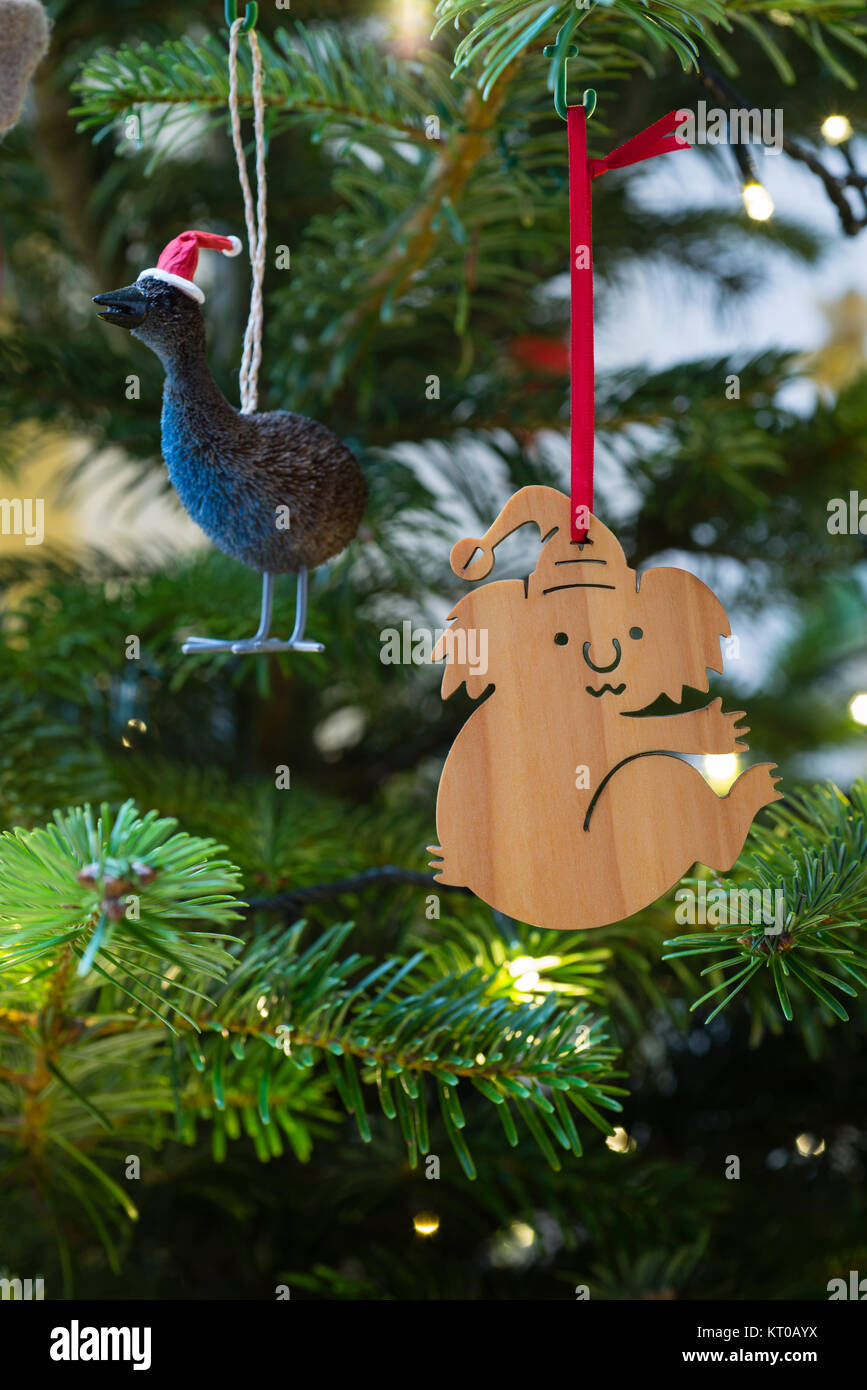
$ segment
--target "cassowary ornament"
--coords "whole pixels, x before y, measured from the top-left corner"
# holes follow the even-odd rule
[[[530,578],[495,581],[460,599],[433,656],[447,659],[441,691],[445,699],[465,683],[471,699],[487,696],[465,722],[446,759],[437,800],[438,881],[468,887],[495,909],[538,927],[568,930],[597,927],[630,916],[672,888],[697,860],[721,872],[732,868],[758,809],[779,799],[773,764],[755,764],[740,775],[723,797],[680,754],[732,754],[746,749],[741,711],[724,714],[719,698],[700,709],[682,708],[684,689],[708,690],[707,669],[722,670],[719,638],[730,634],[723,606],[697,577],[676,568],[651,568],[638,579],[612,533],[593,515],[583,543],[570,540],[570,498],[551,488],[532,485],[514,494],[484,538],[459,540],[451,552],[452,569],[464,579],[483,580],[492,568],[494,547],[519,527],[533,521],[545,542]]]
[[[189,229],[168,244],[155,267],[142,271],[134,285],[93,297],[104,320],[127,329],[156,353],[165,370],[161,427],[162,449],[169,476],[186,511],[221,550],[264,575],[260,623],[255,635],[245,642],[191,636],[183,645],[184,652],[323,651],[321,643],[304,639],[308,571],[340,553],[356,534],[367,500],[367,487],[359,464],[348,448],[323,424],[286,411],[243,414],[230,404],[217,385],[206,362],[204,325],[200,308],[205,295],[194,282],[199,248],[215,249],[233,257],[242,249],[239,239]],[[297,573],[296,617],[291,637],[285,642],[270,636],[273,575],[288,572]]]

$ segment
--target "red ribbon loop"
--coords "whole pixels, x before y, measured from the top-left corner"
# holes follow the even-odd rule
[[[586,143],[586,111],[583,105],[567,107],[569,163],[571,314],[570,345],[571,441],[571,539],[581,544],[586,538],[588,519],[593,507],[594,419],[593,266],[591,198],[592,179],[611,169],[619,169],[671,151],[690,148],[689,143],[675,130],[681,113],[672,111],[601,159],[588,159]]]

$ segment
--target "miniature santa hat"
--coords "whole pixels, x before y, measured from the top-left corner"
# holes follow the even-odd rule
[[[487,577],[493,567],[495,546],[525,523],[534,523],[538,528],[543,545],[534,571],[529,580],[529,592],[549,592],[573,585],[566,577],[565,567],[586,561],[584,546],[592,546],[592,563],[611,566],[612,575],[626,568],[625,557],[617,539],[596,517],[591,516],[587,536],[584,542],[572,542],[570,538],[570,500],[568,496],[548,486],[532,485],[521,489],[511,497],[484,537],[460,539],[453,547],[450,558],[451,567],[459,577],[474,582]],[[605,587],[614,587],[614,577],[607,579]]]
[[[205,299],[204,293],[193,281],[197,266],[199,249],[215,249],[230,257],[238,255],[242,249],[242,243],[237,236],[226,236],[195,230],[186,230],[169,242],[161,254],[156,267],[143,270],[136,279],[151,277],[172,285],[201,304]]]

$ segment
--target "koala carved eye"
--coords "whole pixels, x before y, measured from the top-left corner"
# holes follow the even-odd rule
[[[563,646],[567,644],[569,639],[567,634],[563,632],[556,633],[554,638],[555,644]]]
[[[643,638],[643,630],[638,626],[630,628],[629,633],[630,638],[637,640]]]

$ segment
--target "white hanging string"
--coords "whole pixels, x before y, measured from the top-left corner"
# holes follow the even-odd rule
[[[263,72],[261,56],[255,29],[249,31],[253,73],[252,88],[254,117],[257,200],[255,206],[249,179],[241,133],[238,97],[238,41],[244,18],[239,18],[231,25],[229,49],[229,107],[233,142],[244,203],[245,218],[252,275],[250,307],[244,338],[240,377],[241,413],[249,414],[256,411],[258,398],[258,375],[262,353],[263,309],[263,287],[266,251],[266,196]]]

